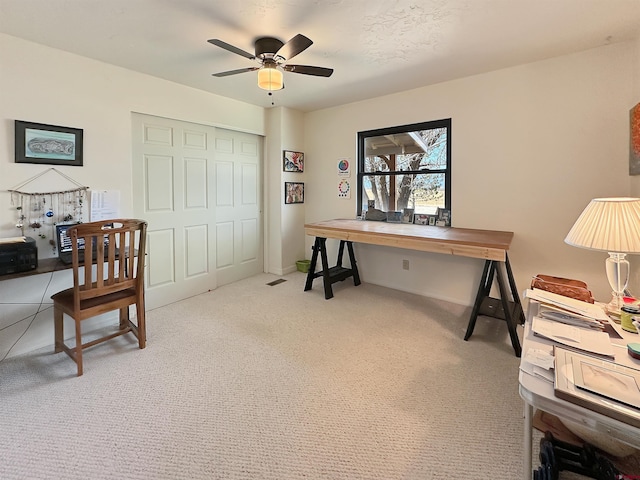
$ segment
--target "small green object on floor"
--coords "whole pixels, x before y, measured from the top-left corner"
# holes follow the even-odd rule
[[[297,270],[303,273],[308,273],[310,265],[310,260],[298,260],[300,261],[296,261]]]

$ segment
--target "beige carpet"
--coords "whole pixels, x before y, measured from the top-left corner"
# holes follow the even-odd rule
[[[470,342],[463,341],[470,308],[366,284],[355,288],[350,280],[334,286],[335,298],[325,301],[319,279],[311,292],[303,292],[305,275],[297,272],[284,277],[287,281],[275,286],[265,285],[279,277],[263,274],[148,313],[148,347],[139,351],[133,339],[122,337],[85,351],[85,376],[75,377],[75,365],[66,355],[41,352],[0,361],[0,479],[520,479],[522,472],[522,402],[517,392],[519,359],[514,356],[504,321],[480,317]]]

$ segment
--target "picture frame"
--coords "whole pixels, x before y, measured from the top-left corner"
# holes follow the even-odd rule
[[[304,203],[304,183],[300,182],[285,182],[285,204],[300,204]]]
[[[451,210],[449,209],[442,208],[438,208],[436,225],[441,226],[450,226],[451,224]]]
[[[414,214],[414,219],[413,223],[419,225],[428,225],[429,223],[429,215],[423,214]]]
[[[404,208],[403,210],[402,223],[413,223],[414,211],[416,210],[413,208]]]
[[[386,212],[386,221],[389,223],[402,223],[403,217],[403,212],[399,211],[390,211]]]
[[[283,172],[304,172],[304,152],[299,152],[284,150],[283,153]]]
[[[638,103],[629,111],[629,121],[630,125],[629,128],[630,133],[629,156],[629,175],[640,175],[640,103]]]
[[[557,397],[611,417],[640,429],[640,388],[640,371],[626,366],[585,354],[555,346],[554,351],[555,360],[554,377],[554,392]]]
[[[83,129],[15,120],[15,163],[27,163],[72,166],[83,166]]]

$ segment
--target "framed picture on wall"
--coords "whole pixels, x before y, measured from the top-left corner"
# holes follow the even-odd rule
[[[304,153],[284,150],[283,153],[283,171],[288,172],[304,172]]]
[[[637,103],[630,111],[630,147],[629,170],[629,175],[640,175],[640,103]]]
[[[83,166],[83,129],[35,123],[15,120],[15,163],[28,163],[75,166]]]
[[[304,183],[298,182],[285,182],[285,204],[289,204],[304,203]]]

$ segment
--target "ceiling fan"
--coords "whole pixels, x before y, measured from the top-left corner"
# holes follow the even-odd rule
[[[256,60],[259,65],[240,69],[216,73],[212,76],[223,77],[258,70],[258,86],[263,89],[271,91],[283,89],[283,71],[314,76],[329,77],[333,74],[333,69],[315,66],[286,64],[288,61],[311,46],[313,42],[301,33],[284,43],[275,37],[262,37],[255,40],[255,54],[252,54],[218,39],[211,39],[207,42],[251,60]]]

